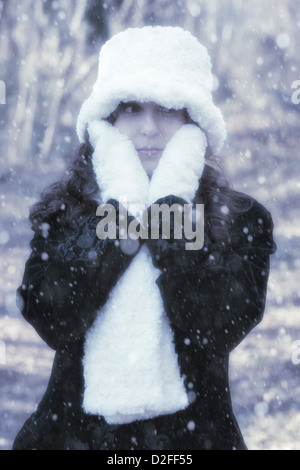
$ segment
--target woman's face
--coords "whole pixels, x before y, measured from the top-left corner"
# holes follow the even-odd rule
[[[175,132],[184,124],[188,123],[188,117],[187,112],[183,109],[179,110],[169,109],[161,106],[153,102],[139,103],[141,102],[127,102],[120,105],[114,125],[121,132],[129,137],[133,144],[138,154],[144,169],[150,178],[157,165],[167,144]]]

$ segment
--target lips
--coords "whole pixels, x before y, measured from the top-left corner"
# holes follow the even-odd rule
[[[156,148],[141,148],[137,150],[140,156],[151,158],[153,158],[159,155],[162,151],[162,149]]]

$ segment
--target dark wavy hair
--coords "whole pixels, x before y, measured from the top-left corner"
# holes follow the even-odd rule
[[[96,213],[100,198],[100,190],[97,184],[92,162],[93,149],[88,140],[77,149],[73,162],[61,181],[56,182],[44,190],[39,201],[31,207],[30,216],[34,231],[40,231],[43,223],[57,223],[60,230],[66,234],[70,233],[92,214]],[[224,171],[217,158],[211,155],[206,155],[206,162],[197,192],[193,203],[204,204],[205,210],[205,229],[212,239],[223,248],[229,245],[233,213],[242,210],[232,196],[232,191],[224,175]]]

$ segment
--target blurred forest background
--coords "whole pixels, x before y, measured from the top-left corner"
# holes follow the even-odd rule
[[[0,80],[5,86],[5,99],[0,99],[0,199],[1,209],[0,242],[0,449],[10,449],[14,436],[38,403],[45,389],[52,365],[53,353],[21,317],[15,306],[15,291],[21,282],[32,234],[28,220],[29,206],[35,202],[44,187],[61,176],[78,144],[75,130],[76,120],[82,101],[87,97],[96,78],[98,55],[101,44],[115,33],[129,27],[149,24],[179,25],[193,33],[210,51],[215,77],[215,102],[220,106],[227,124],[228,138],[222,153],[227,173],[233,187],[253,195],[273,213],[278,250],[272,261],[265,317],[263,321],[232,354],[230,372],[234,408],[249,449],[299,449],[300,409],[300,353],[296,348],[300,337],[299,292],[300,266],[300,162],[299,155],[300,131],[300,105],[292,100],[294,82],[300,79],[300,5],[298,0],[114,0],[0,0]]]

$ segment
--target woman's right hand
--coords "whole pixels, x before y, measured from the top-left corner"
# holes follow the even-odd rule
[[[101,218],[93,214],[86,220],[72,233],[65,235],[62,229],[58,232],[56,218],[48,221],[48,233],[37,232],[31,243],[32,253],[26,264],[22,283],[17,292],[18,305],[25,319],[32,325],[51,348],[58,349],[82,337],[94,321],[100,308],[104,305],[112,289],[120,277],[125,271],[140,248],[140,240],[119,240],[119,212],[120,206],[117,200],[110,200],[109,204],[116,210],[117,239],[99,239],[96,229]],[[127,225],[132,221],[133,217],[128,215],[127,220]]]

